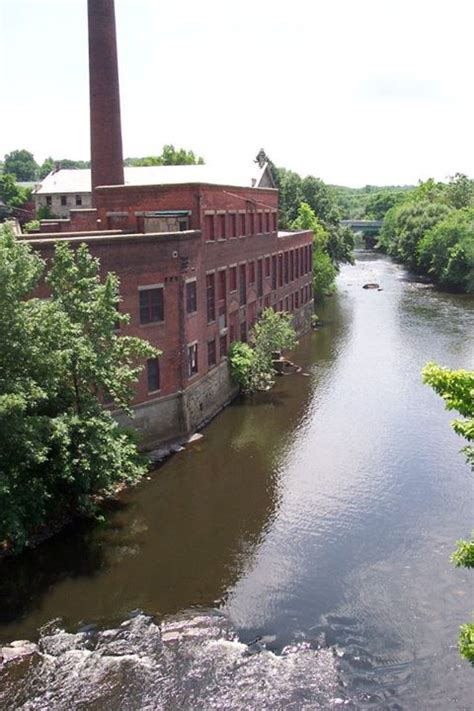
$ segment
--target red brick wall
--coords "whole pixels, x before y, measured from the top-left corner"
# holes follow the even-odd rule
[[[260,190],[219,186],[180,185],[166,186],[101,188],[97,190],[97,208],[103,229],[116,224],[116,219],[124,220],[129,230],[137,223],[135,212],[159,210],[191,210],[191,227],[204,226],[206,214],[211,214],[216,221],[216,239],[210,242],[205,229],[201,231],[152,235],[126,235],[91,237],[78,236],[71,239],[73,245],[87,240],[93,254],[99,258],[104,272],[115,271],[121,280],[122,310],[131,314],[131,325],[122,329],[123,333],[137,335],[147,339],[164,352],[160,362],[161,390],[159,394],[148,395],[146,372],[138,385],[135,404],[180,391],[208,373],[207,341],[216,339],[216,362],[220,363],[220,336],[225,335],[227,344],[240,337],[240,323],[245,321],[247,331],[265,306],[287,309],[298,314],[311,300],[310,286],[312,281],[310,249],[312,232],[278,234],[274,229],[267,231],[268,225],[264,217],[260,233],[258,211],[271,214],[270,227],[277,223],[278,192],[271,189]],[[164,284],[164,322],[141,325],[139,311],[139,286]],[[275,256],[278,270],[280,266],[279,255],[306,248],[304,269],[288,269],[289,282],[281,285],[278,273],[274,289],[272,274]],[[230,237],[231,214],[240,215],[239,211],[256,212],[255,233],[237,237]],[[236,292],[230,293],[230,267],[235,264],[238,270],[244,263],[247,278],[246,305],[239,304],[239,274]],[[208,324],[206,282],[207,273],[215,274],[215,319]],[[197,291],[197,311],[187,315],[185,282],[196,277]],[[196,340],[198,344],[198,373],[190,379],[187,372],[187,347]],[[218,301],[219,272],[223,268],[226,274],[225,299]],[[259,296],[257,281],[258,259],[262,259],[262,292]],[[51,245],[32,240],[39,250],[51,252]],[[227,331],[222,333],[219,312],[224,311]],[[255,284],[250,281],[250,262],[254,262]],[[106,212],[126,213],[111,221]],[[266,257],[270,257],[270,275],[265,270]],[[222,236],[223,219],[226,227]]]

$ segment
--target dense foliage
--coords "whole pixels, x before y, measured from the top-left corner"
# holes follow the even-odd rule
[[[282,168],[278,168],[270,162],[270,166],[280,193],[280,229],[288,229],[298,217],[298,211],[301,203],[306,203],[312,209],[328,235],[326,249],[334,265],[344,262],[353,263],[352,253],[354,246],[354,239],[352,231],[348,228],[341,225],[342,212],[338,204],[334,190],[319,179],[312,176],[301,177],[295,172]]]
[[[14,174],[5,173],[0,175],[0,201],[4,203],[10,212],[16,208],[21,208],[28,200],[32,192],[27,188],[17,185]]]
[[[461,174],[456,174],[447,184],[428,180],[406,194],[403,202],[394,206],[386,213],[382,227],[379,244],[381,248],[413,269],[430,277],[434,282],[447,289],[470,293],[474,293],[474,181]]]
[[[296,347],[296,334],[292,324],[292,315],[285,312],[274,312],[272,308],[267,308],[262,313],[250,332],[248,344],[238,341],[231,344],[229,351],[229,361],[232,377],[244,393],[250,393],[270,387],[274,381],[274,371],[272,363],[272,352],[277,351],[286,351]]]
[[[423,370],[423,380],[428,384],[444,399],[447,409],[456,411],[461,415],[461,419],[454,420],[452,424],[454,430],[468,442],[464,450],[468,464],[474,472],[474,444],[474,416],[474,371],[459,370],[455,371],[440,367],[434,363],[428,363]],[[474,531],[469,541],[461,540],[457,542],[457,549],[452,556],[452,560],[457,567],[474,568]],[[474,624],[468,623],[461,627],[460,638],[460,653],[474,665]]]
[[[173,145],[168,144],[163,146],[162,152],[160,155],[137,158],[127,158],[124,162],[125,166],[151,166],[204,164],[204,160],[201,156],[197,156],[192,150],[187,150],[183,148],[175,149]]]
[[[371,220],[375,219],[379,220],[383,218],[388,210],[395,205],[403,201],[406,192],[411,190],[413,186],[387,186],[381,187],[368,185],[362,188],[352,188],[341,186],[332,186],[337,202],[342,214],[342,219],[349,219],[356,220],[367,219]]]
[[[83,169],[90,168],[90,161],[75,160],[67,158],[57,159],[50,156],[45,159],[42,164],[38,164],[31,152],[22,149],[13,151],[4,157],[2,171],[13,175],[17,181],[41,181],[56,168],[67,169]],[[124,159],[124,166],[184,165],[191,164],[204,164],[204,159],[193,152],[183,148],[175,149],[173,145],[169,144],[163,146],[161,154],[143,157],[132,157]]]
[[[43,275],[44,263],[26,244],[18,241],[5,227],[0,230],[0,545],[21,548],[44,526],[52,526],[69,514],[94,512],[99,497],[110,492],[121,482],[132,482],[144,472],[144,463],[138,455],[133,437],[120,428],[100,402],[105,393],[120,407],[128,412],[132,388],[140,370],[137,360],[159,355],[149,344],[136,338],[119,337],[116,332],[117,321],[125,322],[128,317],[117,311],[119,297],[117,276],[110,274],[101,281],[98,261],[89,254],[85,244],[73,252],[66,242],[58,243],[47,281],[51,295],[48,299],[30,298]]]
[[[318,301],[322,300],[333,291],[337,270],[328,252],[327,247],[329,239],[329,234],[318,218],[315,213],[307,203],[301,203],[298,210],[297,217],[291,225],[292,229],[301,230],[313,230],[313,290],[314,298]]]
[[[38,167],[32,153],[24,149],[15,150],[4,156],[3,171],[8,174],[14,175],[17,181],[34,181],[37,177],[37,169]]]

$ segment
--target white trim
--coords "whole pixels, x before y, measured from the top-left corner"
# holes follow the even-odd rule
[[[138,286],[138,290],[141,291],[160,288],[164,289],[164,283],[157,283],[159,284],[154,284],[148,285]]]
[[[185,279],[185,283],[197,282],[197,277],[190,277]]]

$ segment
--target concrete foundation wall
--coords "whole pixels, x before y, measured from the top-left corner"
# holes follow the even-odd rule
[[[137,431],[140,436],[140,448],[146,451],[156,448],[160,445],[190,434],[198,429],[211,419],[228,403],[237,395],[239,389],[231,382],[227,361],[224,361],[195,383],[190,385],[184,392],[179,393],[137,405],[133,408],[135,416],[131,418],[124,413],[116,412],[114,416],[120,424]]]

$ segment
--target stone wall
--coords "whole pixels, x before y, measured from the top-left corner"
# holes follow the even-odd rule
[[[123,413],[115,412],[114,415],[119,423],[138,432],[140,436],[140,447],[145,451],[150,450],[168,442],[184,437],[194,432],[209,421],[227,404],[238,394],[238,388],[231,381],[227,361],[224,361],[182,392],[137,405],[133,408],[135,417],[131,418]]]

